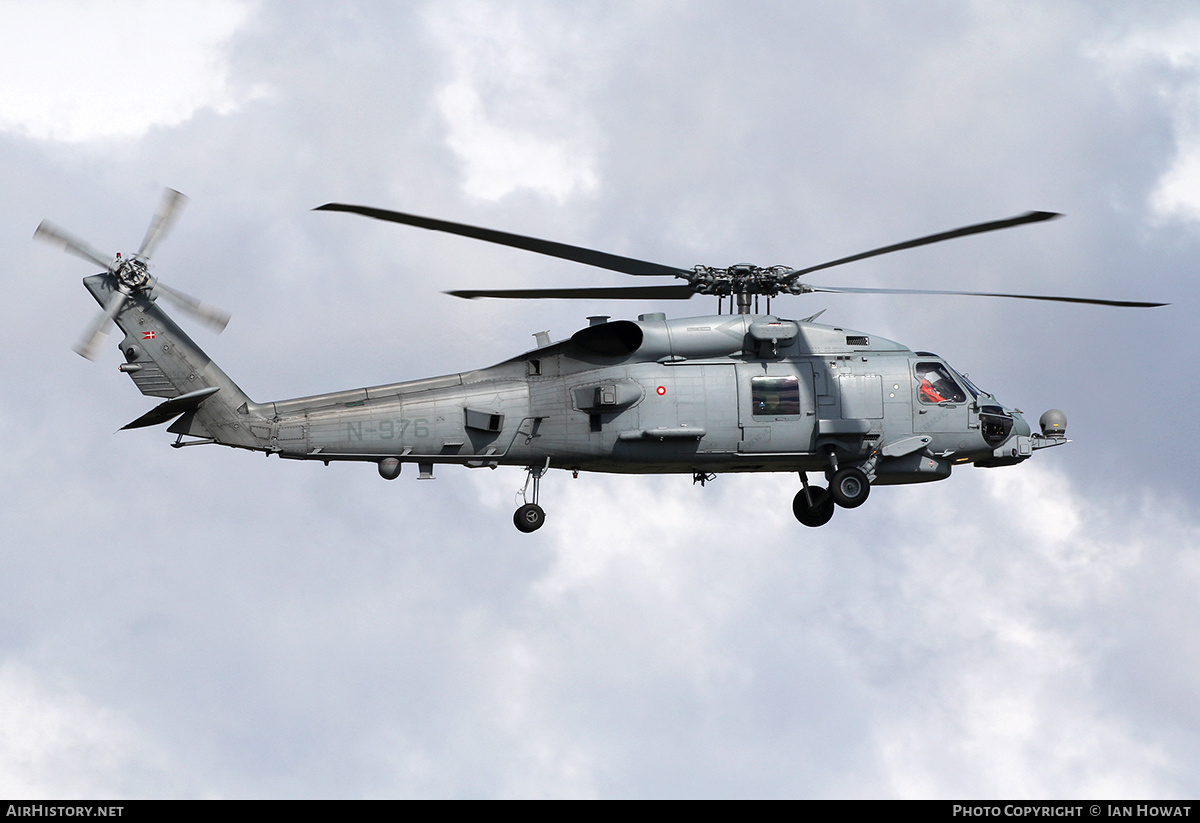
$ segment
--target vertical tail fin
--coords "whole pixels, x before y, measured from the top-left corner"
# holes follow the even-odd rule
[[[113,319],[124,335],[119,347],[126,361],[120,368],[129,375],[143,394],[168,400],[125,428],[153,425],[180,417],[169,429],[174,432],[206,438],[230,446],[254,447],[255,441],[250,432],[246,410],[252,401],[154,301],[151,294],[139,290],[128,298]],[[99,274],[84,279],[85,286],[101,306],[108,305],[118,283],[112,274]]]

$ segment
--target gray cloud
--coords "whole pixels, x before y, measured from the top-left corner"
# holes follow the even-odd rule
[[[1165,176],[1194,150],[1197,65],[1167,34],[1197,23],[1190,5],[989,4],[908,6],[477,4],[412,6],[259,4],[221,48],[232,109],[198,108],[191,118],[133,139],[64,143],[0,133],[6,180],[0,234],[9,258],[0,420],[12,435],[0,472],[6,538],[0,558],[0,729],[0,782],[30,796],[1163,796],[1196,794],[1196,491],[1181,446],[1196,398],[1191,375],[1196,222],[1155,199]],[[1154,313],[978,301],[834,296],[773,307],[794,317],[814,313],[944,355],[1010,404],[1067,410],[1075,443],[1014,469],[966,470],[933,487],[882,489],[820,531],[801,528],[788,512],[794,476],[723,477],[704,490],[682,477],[549,476],[543,487],[547,527],[528,537],[509,526],[519,471],[440,471],[436,483],[382,482],[371,468],[296,464],[226,450],[168,449],[163,431],[113,432],[148,407],[104,354],[97,367],[68,349],[94,308],[77,283],[87,266],[28,240],[46,216],[107,249],[138,242],[163,184],[193,198],[155,262],[165,280],[235,312],[225,335],[195,337],[256,400],[472,369],[525,349],[540,328],[564,338],[592,313],[711,311],[711,305],[577,306],[454,302],[448,287],[619,284],[619,275],[309,208],[337,199],[499,227],[673,264],[814,263],[888,242],[1035,208],[1067,212],[1068,219],[825,271],[816,283],[990,289],[1172,300]],[[28,717],[60,731],[37,740]]]

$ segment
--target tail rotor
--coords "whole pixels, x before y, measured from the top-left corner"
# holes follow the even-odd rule
[[[48,221],[44,219],[35,232],[34,238],[61,249],[69,254],[94,263],[106,269],[111,273],[115,270],[115,263],[111,258],[107,258],[88,244]]]
[[[50,222],[44,220],[35,231],[34,238],[59,248],[67,253],[103,267],[116,280],[116,288],[102,310],[86,328],[73,349],[87,359],[95,359],[99,346],[111,323],[132,295],[141,294],[152,300],[160,296],[218,332],[224,329],[231,317],[227,312],[165,285],[149,273],[148,267],[152,254],[171,229],[187,199],[182,193],[169,188],[164,191],[162,200],[150,223],[138,252],[130,258],[122,257],[120,253],[110,259],[85,242]]]
[[[153,252],[159,243],[171,229],[178,217],[180,211],[187,201],[187,197],[175,190],[166,187],[161,203],[149,225],[145,236],[136,257],[148,263]]]
[[[112,296],[102,310],[85,329],[72,350],[89,360],[95,360],[98,354],[99,347],[103,340],[107,336],[110,324],[122,308],[129,295],[125,291],[118,290],[113,292]]]

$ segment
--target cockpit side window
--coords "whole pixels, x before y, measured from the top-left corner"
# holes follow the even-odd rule
[[[948,369],[944,364],[935,362],[918,362],[915,368],[919,398],[922,403],[937,404],[945,402],[958,403],[965,402],[966,396],[962,389],[952,378]]]

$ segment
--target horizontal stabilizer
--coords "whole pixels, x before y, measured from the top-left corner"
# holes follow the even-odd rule
[[[157,425],[168,421],[186,412],[194,410],[207,398],[221,389],[217,385],[192,392],[167,400],[134,421],[124,426],[122,430],[132,429]]]

